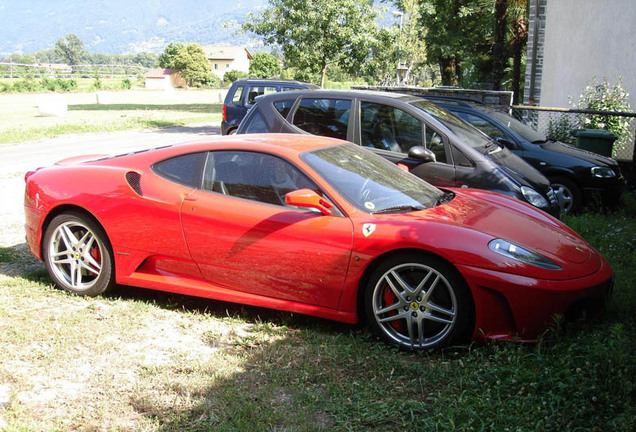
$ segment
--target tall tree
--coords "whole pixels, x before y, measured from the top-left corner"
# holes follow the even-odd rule
[[[421,19],[420,24],[428,30],[425,37],[429,58],[438,62],[444,85],[452,85],[461,83],[462,73],[461,64],[469,60],[483,55],[485,49],[490,47],[483,42],[490,39],[492,12],[492,0],[420,0]]]
[[[195,82],[206,83],[212,79],[212,74],[209,62],[202,47],[197,43],[188,43],[180,48],[173,57],[170,65],[174,71],[178,72],[186,81],[189,86],[193,85]]]
[[[74,34],[70,34],[63,38],[58,39],[55,46],[55,52],[58,59],[70,65],[77,65],[83,62],[88,56],[88,52],[84,49],[84,45],[80,38]]]
[[[505,55],[505,51],[507,27],[508,0],[495,0],[494,18],[495,22],[494,33],[493,58],[492,81],[493,90],[501,90],[501,83],[504,75]]]
[[[320,73],[322,87],[325,83],[328,64],[336,64],[343,69],[352,73],[359,69],[361,65],[368,57],[377,32],[377,26],[374,21],[376,15],[372,7],[373,0],[269,0],[269,6],[260,16],[250,15],[243,27],[243,31],[250,31],[262,36],[267,44],[278,44],[281,48],[288,66],[305,69],[313,73]]]
[[[185,44],[178,42],[170,42],[165,48],[163,52],[158,59],[158,64],[160,68],[171,68],[173,67],[172,63],[174,58],[180,50],[184,48]]]
[[[249,76],[253,78],[272,78],[280,76],[281,72],[281,66],[279,60],[274,55],[264,52],[259,52],[254,55],[249,67]]]
[[[510,43],[512,54],[513,63],[512,74],[513,103],[519,103],[521,99],[521,73],[522,61],[528,37],[528,4],[527,0],[515,0],[511,3],[510,14],[511,18],[510,25],[511,34]]]

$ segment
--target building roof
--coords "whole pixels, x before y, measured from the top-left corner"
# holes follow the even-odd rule
[[[163,78],[172,74],[174,70],[170,69],[158,68],[153,68],[155,69],[151,69],[144,74],[145,79],[146,78]]]
[[[246,47],[234,46],[202,46],[203,49],[207,58],[210,60],[233,60],[240,56],[243,52],[246,53],[248,59],[252,61],[252,56]]]

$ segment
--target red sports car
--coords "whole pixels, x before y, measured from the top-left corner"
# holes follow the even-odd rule
[[[95,155],[68,159],[26,175],[25,209],[27,238],[31,251],[44,262],[55,284],[79,295],[97,296],[116,283],[297,312],[350,323],[365,319],[373,331],[389,342],[412,349],[442,346],[463,338],[532,339],[539,335],[555,314],[568,314],[578,309],[597,314],[612,287],[613,273],[607,261],[578,235],[556,219],[520,201],[480,190],[436,188],[362,148],[337,140],[304,135],[275,135],[270,134],[222,138],[111,157]]]

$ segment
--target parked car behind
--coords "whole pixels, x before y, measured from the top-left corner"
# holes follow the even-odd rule
[[[343,139],[368,148],[389,160],[407,166],[412,173],[438,187],[469,187],[489,190],[515,197],[558,217],[560,212],[557,200],[547,179],[535,169],[506,149],[501,147],[486,135],[449,112],[419,97],[394,93],[352,90],[302,90],[293,92],[264,95],[256,98],[256,103],[239,127],[237,133],[260,133],[264,132],[307,133]]]
[[[563,213],[575,212],[590,203],[598,202],[610,207],[618,205],[624,184],[624,180],[617,162],[610,158],[586,151],[561,142],[552,140],[511,116],[505,113],[484,105],[457,99],[438,97],[426,97],[484,132],[537,169],[548,178],[559,200]]]
[[[254,103],[254,99],[260,95],[284,91],[312,88],[319,88],[316,85],[300,81],[265,79],[239,79],[234,82],[228,91],[224,101],[223,110],[223,118],[221,126],[221,131],[222,135],[227,135],[235,133],[241,121]]]

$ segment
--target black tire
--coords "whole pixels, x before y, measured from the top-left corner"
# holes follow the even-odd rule
[[[552,177],[550,179],[551,187],[556,195],[563,214],[573,214],[577,212],[581,209],[582,199],[581,191],[575,183],[564,177]]]
[[[456,341],[463,341],[469,337],[474,325],[474,305],[471,293],[464,279],[455,268],[439,258],[434,256],[414,254],[401,254],[386,260],[373,271],[366,288],[364,303],[367,320],[372,331],[388,343],[395,344],[404,349],[417,350],[442,347]]]
[[[68,212],[57,216],[51,221],[45,233],[42,253],[49,274],[57,286],[73,293],[84,296],[95,296],[103,293],[115,285],[115,278],[113,254],[106,234],[101,226],[91,218],[78,212]]]

